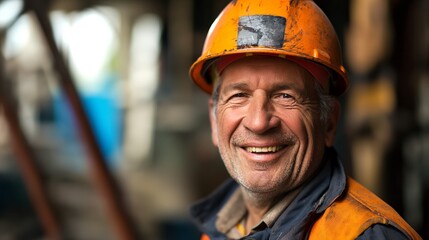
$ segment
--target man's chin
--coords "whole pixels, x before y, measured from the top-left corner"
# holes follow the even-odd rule
[[[242,186],[247,192],[257,194],[268,194],[270,195],[278,191],[278,187],[269,185],[265,185],[245,184],[247,185],[242,185]]]

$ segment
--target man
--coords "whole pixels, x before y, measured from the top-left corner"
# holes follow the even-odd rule
[[[233,180],[227,182],[208,198],[193,206],[191,213],[203,234],[203,239],[422,239],[394,210],[362,186],[346,176],[333,147],[340,105],[336,97],[344,93],[348,85],[346,73],[341,61],[340,48],[337,37],[328,19],[312,0],[237,0],[231,2],[214,22],[206,39],[202,55],[191,67],[190,75],[199,87],[211,94],[209,104],[213,143],[217,146],[226,167]]]

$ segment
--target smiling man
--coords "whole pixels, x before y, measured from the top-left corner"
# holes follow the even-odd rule
[[[295,63],[279,58],[263,56],[254,56],[237,60],[225,69],[222,74],[222,82],[219,86],[219,96],[210,103],[213,113],[211,117],[213,140],[214,144],[219,147],[219,151],[227,169],[231,176],[244,187],[246,191],[255,195],[261,194],[258,198],[270,196],[275,197],[298,187],[319,168],[323,154],[324,146],[332,146],[337,114],[332,114],[328,122],[322,124],[318,96],[313,79],[307,71]],[[336,110],[336,102],[332,101],[334,110]],[[331,126],[331,129],[323,129],[324,126]]]
[[[232,178],[208,198],[193,206],[191,213],[203,234],[201,239],[422,239],[394,210],[372,193],[346,175],[333,147],[340,107],[337,98],[347,89],[348,79],[341,61],[341,55],[337,37],[328,19],[312,0],[237,0],[230,3],[214,22],[207,37],[201,57],[191,66],[190,75],[199,87],[212,95],[209,101],[212,141],[218,148],[225,166]]]

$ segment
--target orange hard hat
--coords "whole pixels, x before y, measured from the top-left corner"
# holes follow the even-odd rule
[[[330,21],[319,7],[311,0],[233,0],[223,10],[211,26],[205,41],[201,56],[194,62],[190,69],[190,76],[201,89],[210,94],[213,88],[212,80],[208,70],[216,61],[222,60],[222,67],[243,56],[260,55],[273,55],[291,60],[306,68],[319,81],[325,81],[318,78],[321,66],[330,70],[328,82],[330,94],[338,96],[345,92],[348,86],[348,79],[345,69],[342,64],[341,50],[337,35]]]

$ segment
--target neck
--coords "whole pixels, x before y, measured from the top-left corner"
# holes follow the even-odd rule
[[[256,224],[260,222],[267,211],[276,203],[279,198],[278,195],[274,196],[270,194],[249,192],[247,189],[242,188],[243,197],[248,213],[246,221],[246,230],[249,231],[251,227],[255,226]]]

